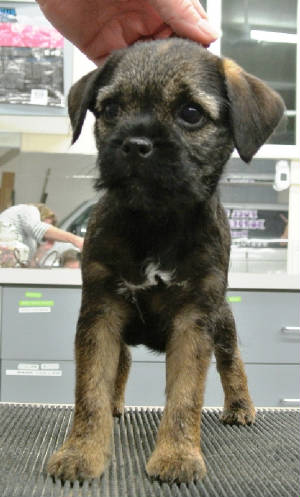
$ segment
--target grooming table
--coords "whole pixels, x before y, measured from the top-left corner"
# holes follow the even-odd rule
[[[46,462],[53,451],[62,444],[71,425],[73,413],[73,406],[57,405],[2,404],[0,406],[0,497],[167,497],[299,497],[299,417],[300,411],[296,409],[258,409],[256,422],[254,426],[241,427],[224,425],[218,421],[220,409],[204,409],[202,417],[202,447],[208,471],[203,481],[189,484],[168,484],[150,480],[145,473],[145,464],[153,449],[158,425],[162,415],[162,410],[157,408],[128,408],[123,418],[114,420],[114,435],[112,461],[102,478],[95,480],[91,483],[85,482],[81,485],[77,482],[72,485],[67,481],[63,486],[60,481],[54,483],[45,470]]]

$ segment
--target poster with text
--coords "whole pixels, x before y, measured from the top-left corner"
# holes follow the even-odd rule
[[[63,61],[64,39],[47,21],[36,4],[8,4],[0,1],[0,104],[29,104],[37,106],[49,106],[64,107],[64,74]]]

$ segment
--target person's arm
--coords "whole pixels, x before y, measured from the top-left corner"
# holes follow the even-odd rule
[[[75,246],[80,250],[82,250],[84,241],[84,238],[81,237],[69,232],[63,230],[51,225],[50,224],[43,237],[47,240],[59,241],[72,243]]]

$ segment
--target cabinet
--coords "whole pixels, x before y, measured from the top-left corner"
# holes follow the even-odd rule
[[[221,34],[220,38],[209,48],[215,53],[222,56],[232,58],[246,70],[267,82],[272,87],[282,95],[286,105],[286,125],[278,128],[277,132],[273,134],[266,145],[258,152],[257,157],[298,158],[297,145],[299,150],[299,55],[297,34],[299,23],[299,0],[288,0],[283,11],[282,4],[279,0],[268,0],[263,3],[257,0],[246,0],[242,2],[235,0],[206,0],[206,8],[211,22]]]
[[[2,327],[1,332],[1,401],[32,402],[73,403],[75,383],[74,347],[73,343],[80,304],[81,292],[80,288],[63,287],[9,286],[4,285],[1,290]],[[236,319],[240,349],[246,367],[251,395],[256,406],[299,405],[299,291],[254,291],[244,290],[229,290],[227,295]],[[165,356],[152,353],[143,346],[132,348],[133,362],[126,390],[126,405],[164,405],[165,373]],[[214,359],[209,371],[206,387],[205,406],[221,406],[223,402],[223,394]]]
[[[18,286],[2,287],[1,352],[1,401],[31,402],[70,403],[74,402],[75,371],[74,356],[74,338],[81,299],[81,288],[55,287]]]
[[[228,296],[236,321],[239,345],[247,373],[250,392],[256,406],[300,406],[299,391],[299,292],[249,291],[241,291],[229,291]],[[128,384],[126,401],[130,405],[147,405],[148,393],[154,405],[164,405],[165,370],[164,355],[158,357],[148,352],[146,348],[140,346],[133,350],[133,365]],[[223,406],[223,393],[219,376],[216,369],[214,358],[210,367],[206,384],[205,399],[205,406]]]
[[[296,79],[297,43],[297,0],[289,0],[284,4],[286,8],[282,9],[282,3],[278,0],[267,0],[262,3],[257,0],[247,0],[243,2],[236,0],[227,0],[222,2],[222,27],[221,50],[222,55],[233,59],[249,72],[264,80],[274,89],[280,93],[284,100],[287,108],[286,117],[286,125],[278,129],[269,140],[269,144],[284,145],[296,145]]]
[[[230,225],[232,238],[231,262],[230,270],[234,272],[266,273],[287,271],[288,251],[289,197],[289,181],[282,185],[278,185],[278,168],[286,168],[287,176],[290,177],[290,163],[286,161],[280,161],[273,159],[253,159],[250,165],[245,165],[239,158],[231,158],[227,165],[220,186],[221,198],[225,207]],[[290,229],[293,230],[293,223]]]
[[[231,212],[236,209],[245,211],[243,222],[247,226],[248,217],[252,215],[254,220],[265,219],[265,230],[262,225],[254,232],[234,229],[235,219],[231,218],[233,229],[233,241],[231,271],[238,272],[299,272],[299,214],[300,209],[299,164],[293,161],[299,158],[300,135],[299,130],[299,97],[300,57],[298,31],[300,15],[299,2],[295,0],[288,0],[283,11],[280,0],[268,0],[262,3],[257,0],[246,0],[242,2],[235,0],[207,0],[205,5],[210,20],[221,33],[220,38],[210,48],[215,54],[233,59],[247,71],[259,77],[280,93],[286,104],[286,120],[276,131],[258,152],[254,160],[248,165],[243,164],[235,151],[228,164],[221,188],[223,200]],[[280,238],[286,238],[288,228],[289,243],[284,245]],[[285,168],[282,169],[282,159],[287,160]],[[279,180],[286,178],[286,188]],[[286,230],[281,223],[286,218]],[[271,217],[274,230],[270,227]],[[245,236],[241,236],[242,231],[246,232]]]

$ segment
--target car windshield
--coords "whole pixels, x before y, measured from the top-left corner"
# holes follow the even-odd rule
[[[84,237],[86,233],[88,221],[93,207],[93,205],[91,205],[73,221],[67,229],[69,231],[79,236],[83,236]]]

